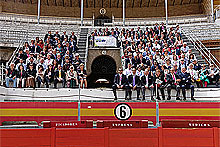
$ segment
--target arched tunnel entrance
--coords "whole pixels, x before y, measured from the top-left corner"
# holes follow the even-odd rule
[[[99,87],[111,87],[114,79],[114,76],[116,72],[116,64],[115,60],[111,57],[107,55],[103,55],[96,57],[93,61],[91,67],[92,72],[91,73],[88,77],[88,87],[96,88]]]

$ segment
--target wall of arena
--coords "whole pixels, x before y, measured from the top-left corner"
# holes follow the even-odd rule
[[[35,129],[2,129],[0,138],[2,147],[14,147],[18,145],[23,146],[28,146],[35,147],[33,146],[55,147],[74,146],[107,147],[135,147],[133,146],[142,147],[184,147],[188,146],[193,147],[219,147],[220,145],[219,137],[220,133],[220,128],[210,128],[188,129],[164,128],[156,128],[148,129],[150,128],[134,129],[118,129],[98,128],[94,129],[86,128],[85,129],[81,128],[63,128],[55,129],[57,128]]]
[[[6,1],[1,1],[0,4],[0,12],[15,13],[24,14],[37,15],[37,4],[32,4],[22,3],[9,1],[5,2]],[[164,17],[165,15],[165,11],[164,6],[156,7],[151,6],[153,7],[142,7],[126,8],[126,17],[133,18],[133,17],[137,18],[150,17]],[[41,5],[41,15],[44,16],[50,16],[71,17],[80,17],[80,8],[78,7],[73,7],[53,6]],[[198,4],[187,4],[181,5],[169,6],[169,16],[177,16],[184,15],[197,14],[201,14],[203,13],[203,9],[201,4],[197,3]],[[116,18],[121,18],[122,16],[122,8],[118,8],[114,7],[110,8],[105,8],[107,12],[106,15],[111,18],[113,14]],[[95,14],[95,18],[96,17],[100,15],[99,11],[101,7],[97,8],[89,7],[90,8],[85,8],[84,15],[85,18],[92,18],[93,14]]]

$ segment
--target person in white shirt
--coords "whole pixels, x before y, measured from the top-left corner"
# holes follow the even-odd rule
[[[208,77],[211,83],[212,82],[213,84],[214,80],[216,85],[218,88],[219,74],[219,70],[217,68],[216,69],[213,64],[210,65],[210,69],[208,69],[208,74],[209,72]]]
[[[137,69],[138,69],[136,73],[136,75],[138,75],[140,77],[144,75],[144,71],[143,73],[142,69],[140,65]]]
[[[182,45],[181,50],[182,51],[185,53],[187,53],[189,49],[189,46],[188,48],[187,43],[183,43],[183,47]]]
[[[124,76],[125,74],[127,78],[131,73],[132,75],[132,71],[131,67],[132,67],[131,63],[128,63],[128,68],[124,70]]]
[[[196,71],[194,70],[194,66],[191,62],[187,68],[187,73],[189,73],[192,79],[192,82],[195,83],[196,83],[197,87],[200,87],[200,80],[198,71]]]
[[[43,58],[41,58],[39,64],[38,62],[36,69],[37,67],[37,72],[39,69],[39,67],[42,67],[44,72],[47,68],[48,67],[45,63]]]
[[[48,66],[49,65],[53,63],[53,59],[51,59],[51,55],[49,54],[47,54],[47,59],[45,60],[45,64],[47,68]]]

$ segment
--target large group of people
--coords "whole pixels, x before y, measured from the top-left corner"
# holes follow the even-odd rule
[[[137,91],[137,98],[139,101],[141,92],[143,101],[146,95],[146,89],[150,90],[151,99],[154,100],[154,95],[159,100],[161,95],[163,100],[165,100],[165,89],[167,89],[168,100],[171,100],[171,89],[176,89],[176,99],[180,101],[180,94],[182,90],[183,99],[186,100],[186,89],[191,89],[191,99],[194,100],[194,87],[207,87],[211,82],[218,86],[219,76],[219,70],[212,64],[207,68],[206,64],[200,65],[197,60],[196,56],[188,46],[186,42],[183,41],[180,27],[179,26],[167,28],[163,23],[159,25],[156,23],[153,27],[139,28],[121,28],[120,31],[117,27],[109,29],[108,28],[95,30],[91,33],[90,39],[94,39],[94,36],[111,36],[115,37],[123,50],[122,61],[123,59],[123,66],[116,75],[112,86],[115,99],[117,99],[116,89],[125,89],[125,99],[130,101],[133,89]],[[62,35],[57,31],[54,35],[49,30],[42,41],[38,36],[29,43],[26,42],[23,48],[19,49],[14,62],[10,64],[10,68],[6,72],[6,86],[9,87],[9,82],[13,81],[13,87],[41,87],[43,83],[47,87],[53,83],[55,88],[57,88],[57,83],[62,83],[63,87],[74,87],[80,84],[82,86],[87,87],[87,75],[84,65],[77,52],[77,37],[73,31],[69,37],[64,31]]]
[[[119,69],[119,73],[115,77],[113,85],[113,91],[116,101],[117,99],[116,90],[121,88],[126,89],[125,99],[131,100],[132,90],[137,90],[137,99],[140,100],[140,92],[142,92],[142,99],[145,100],[145,94],[146,88],[150,90],[151,99],[154,100],[154,95],[158,100],[162,94],[162,99],[165,100],[165,94],[164,89],[167,88],[167,100],[171,100],[171,89],[177,90],[176,99],[180,101],[180,92],[182,88],[183,100],[186,100],[186,89],[191,89],[191,99],[194,100],[194,87],[207,87],[209,83],[215,84],[218,88],[219,74],[218,70],[212,63],[207,69],[206,64],[200,65],[197,60],[196,56],[183,40],[180,27],[178,26],[167,29],[162,22],[162,25],[156,24],[150,28],[147,27],[143,29],[139,27],[135,30],[134,28],[128,29],[124,28],[120,31],[116,28],[112,28],[110,32],[108,29],[100,29],[99,31],[95,30],[92,34],[92,36],[107,36],[109,35],[114,36],[122,43],[124,66]]]
[[[69,37],[64,31],[61,36],[57,30],[53,35],[51,31],[48,31],[43,40],[36,36],[36,39],[31,39],[30,43],[26,42],[23,47],[19,49],[18,53],[16,55],[14,62],[11,63],[9,68],[6,71],[6,87],[9,87],[11,81],[13,83],[12,87],[29,87],[33,88],[38,87],[45,87],[49,88],[53,83],[56,89],[58,83],[62,83],[62,87],[68,87],[72,88],[77,86],[80,84],[81,87],[87,87],[87,74],[85,69],[84,64],[80,58],[79,52],[77,53],[78,49],[77,44],[77,37],[73,31]]]

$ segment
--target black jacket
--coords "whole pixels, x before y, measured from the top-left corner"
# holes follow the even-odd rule
[[[185,72],[185,73],[180,72],[182,73],[179,74],[180,80],[181,78],[180,85],[191,85],[191,75],[190,74]]]
[[[141,86],[145,86],[147,83],[146,75],[145,75],[141,77]],[[153,84],[153,78],[150,74],[149,72],[148,77],[148,86],[147,84],[148,87]]]
[[[16,77],[17,71],[15,69],[11,70],[10,68],[6,70],[9,72],[7,73],[6,77],[13,78],[15,75]]]
[[[165,77],[163,73],[160,73],[160,74],[157,78],[156,74],[154,74],[153,81],[154,84],[156,84],[156,82],[158,79],[161,83],[161,85],[165,85],[166,84],[165,81]]]
[[[26,74],[28,78],[29,77],[31,76],[36,77],[36,75],[37,71],[35,69],[29,70],[31,69],[28,69]]]
[[[125,68],[129,67],[128,66],[128,62],[129,63],[133,64],[131,65],[136,67],[136,62],[134,58],[131,58],[131,63],[130,60],[128,57],[125,61]]]
[[[172,75],[171,74],[170,72],[169,74],[167,74],[165,78],[166,78],[166,81],[167,83],[173,85],[171,84],[179,83],[175,81],[178,79],[180,79],[179,75],[174,73],[175,80],[174,80]]]
[[[135,76],[135,85],[137,86],[141,86],[140,77],[136,75]],[[128,78],[128,82],[130,86],[130,83],[133,87],[133,75],[129,75]]]
[[[61,72],[61,78],[65,79],[65,75],[66,76],[64,71],[62,69]],[[58,69],[55,73],[55,78],[59,78],[59,71]]]
[[[118,74],[116,74],[114,78],[114,83],[115,85],[119,85],[120,83],[120,75]],[[127,84],[127,80],[126,75],[122,74],[122,76],[121,85],[125,86]]]
[[[17,71],[16,77],[19,78],[26,78],[26,71],[23,70],[22,73],[19,69],[19,71]]]

